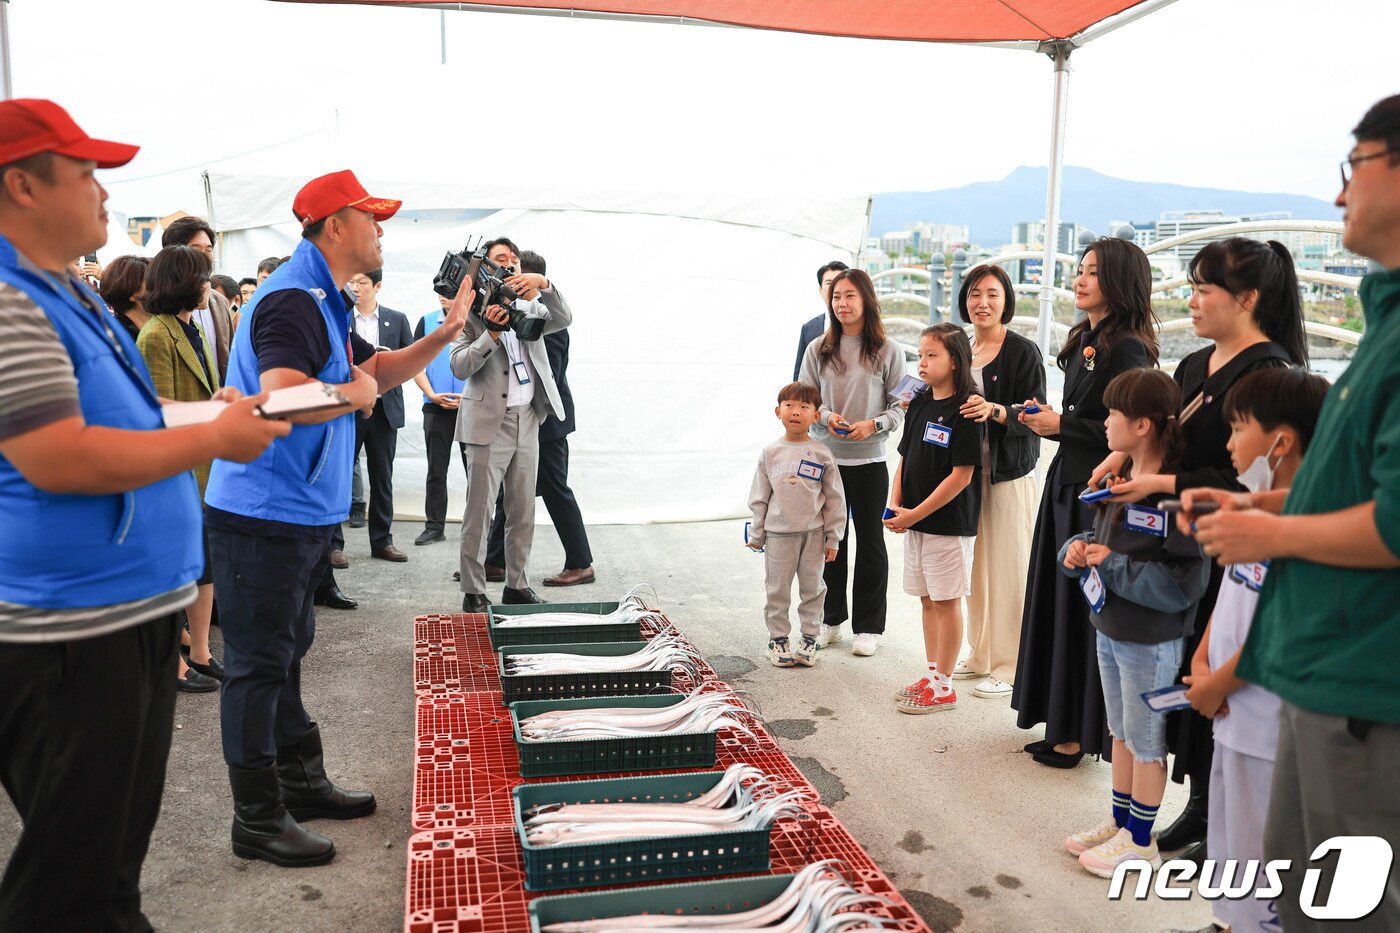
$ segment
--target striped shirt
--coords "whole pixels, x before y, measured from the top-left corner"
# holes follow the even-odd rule
[[[81,416],[77,379],[67,350],[45,312],[22,291],[0,281],[0,342],[7,348],[0,356],[0,443],[61,420]],[[81,639],[105,634],[177,611],[195,600],[196,586],[192,583],[166,593],[127,603],[70,609],[46,609],[0,601],[0,642],[38,642]],[[42,274],[92,304],[87,292],[68,274],[61,279],[37,269],[21,254],[18,263],[28,271]],[[105,308],[93,306],[94,313],[109,314]]]

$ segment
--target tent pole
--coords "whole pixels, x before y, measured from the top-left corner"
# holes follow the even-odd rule
[[[1073,46],[1065,39],[1045,43],[1043,49],[1053,60],[1055,69],[1050,158],[1048,170],[1045,218],[1044,252],[1041,271],[1039,322],[1037,340],[1043,355],[1049,355],[1054,306],[1055,274],[1057,270],[1058,236],[1064,141],[1067,116],[1068,81],[1070,70],[1069,61]]]
[[[13,98],[13,92],[11,76],[11,57],[8,18],[8,6],[9,0],[0,0],[0,100],[7,100]]]

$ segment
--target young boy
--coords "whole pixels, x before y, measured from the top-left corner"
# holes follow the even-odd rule
[[[784,438],[767,446],[761,454],[751,490],[750,503],[753,518],[747,544],[753,550],[765,550],[765,575],[767,591],[765,618],[770,637],[767,650],[769,661],[776,667],[814,666],[825,588],[822,578],[823,564],[834,560],[845,525],[846,503],[840,474],[828,447],[810,438],[809,431],[816,418],[821,396],[815,387],[795,382],[780,390],[775,413],[786,429]],[[798,611],[802,639],[795,651],[791,647],[789,610],[793,577],[797,576],[800,600]]]
[[[1224,859],[1239,860],[1233,883],[1240,884],[1240,873],[1250,859],[1263,863],[1263,838],[1279,729],[1280,701],[1276,695],[1233,676],[1269,566],[1266,562],[1228,566],[1211,619],[1192,661],[1187,697],[1199,713],[1214,720],[1215,749],[1210,780],[1207,851],[1216,864],[1215,882],[1219,882]],[[1236,383],[1223,401],[1232,432],[1227,446],[1240,481],[1251,493],[1289,488],[1313,433],[1329,385],[1327,380],[1298,368],[1264,370],[1248,375]],[[1235,931],[1275,931],[1281,929],[1274,902],[1251,899],[1215,901],[1215,921]]]

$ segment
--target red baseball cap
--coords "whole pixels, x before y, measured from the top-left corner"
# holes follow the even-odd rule
[[[344,170],[319,177],[307,183],[296,195],[293,205],[294,214],[303,228],[313,225],[345,207],[353,207],[373,215],[376,221],[385,221],[392,217],[403,203],[398,200],[371,197],[352,171]]]
[[[114,168],[127,164],[140,149],[136,146],[91,138],[74,122],[66,110],[52,101],[41,99],[13,99],[0,101],[0,164],[6,164],[46,152],[53,152],[76,159],[95,161],[98,168]]]

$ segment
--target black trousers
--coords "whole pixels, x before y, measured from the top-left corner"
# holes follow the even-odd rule
[[[179,614],[172,614],[95,638],[39,644],[0,644],[0,780],[24,823],[0,885],[0,930],[147,931],[152,928],[140,909],[140,873],[160,807],[173,729]]]
[[[357,463],[362,450],[365,450],[370,488],[370,499],[368,507],[368,526],[371,550],[377,550],[393,543],[391,528],[393,513],[393,461],[396,453],[397,429],[392,427],[383,412],[382,405],[377,405],[370,418],[355,417],[356,433],[355,456]],[[333,532],[330,547],[334,549],[344,549],[343,527],[337,525]]]
[[[448,499],[447,477],[453,445],[459,446],[464,472],[467,468],[466,445],[455,442],[457,410],[444,410],[435,405],[423,409],[423,418],[427,465],[425,504],[425,529],[440,532],[444,530]]]
[[[324,577],[328,560],[327,542],[281,537],[258,537],[215,528],[208,531],[215,569],[215,587],[220,596],[225,673],[220,708],[223,752],[227,764],[252,770],[273,764],[278,746],[292,744],[311,728],[311,720],[301,700],[300,666],[316,635],[313,602],[314,583]]]
[[[851,619],[853,632],[882,634],[885,628],[887,611],[888,560],[882,518],[888,499],[889,480],[886,462],[838,467],[843,483],[848,510],[847,526],[835,560],[825,565],[823,575],[827,588],[822,622],[834,626]],[[857,542],[851,602],[849,612],[847,606],[848,557],[851,546],[852,524]]]
[[[567,435],[556,439],[540,440],[536,495],[541,496],[565,551],[564,569],[583,569],[592,566],[593,559],[585,527],[577,501],[568,483],[569,449]],[[485,562],[496,567],[505,566],[504,547],[505,510],[502,491],[498,495]]]

